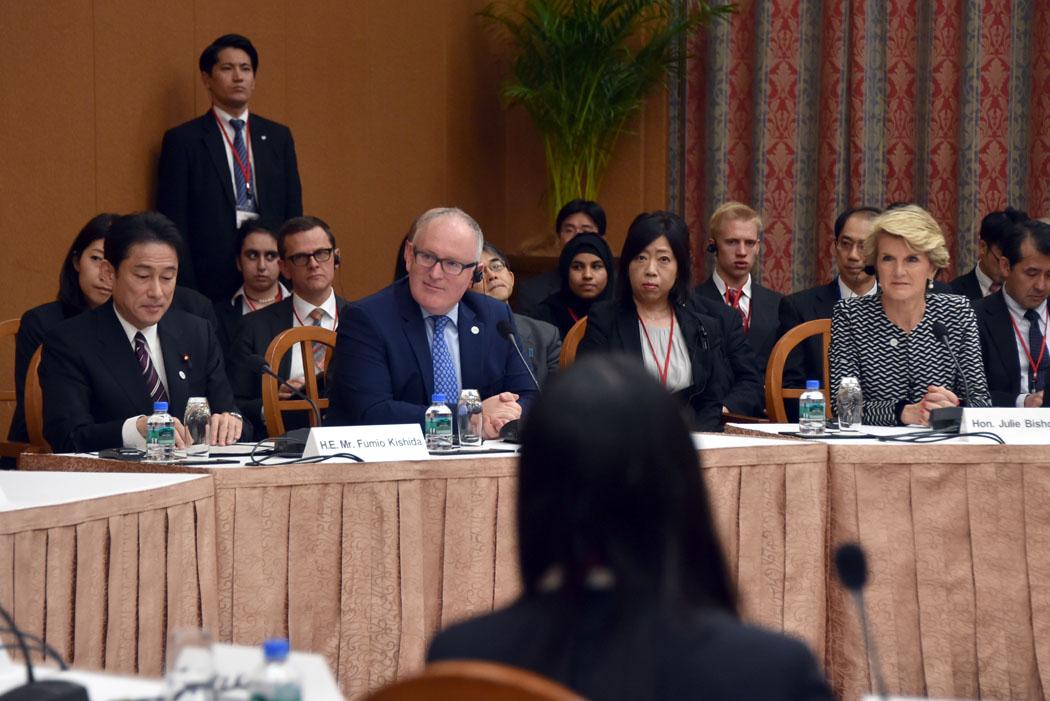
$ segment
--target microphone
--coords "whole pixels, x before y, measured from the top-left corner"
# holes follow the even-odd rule
[[[930,426],[933,430],[958,433],[960,429],[962,418],[962,410],[961,406],[934,409],[930,413]],[[963,400],[968,401],[969,393],[968,382],[955,353],[948,341],[948,331],[945,325],[938,320],[932,323],[932,330],[935,337],[943,344],[952,360],[956,370],[961,380],[963,391]]]
[[[260,374],[265,374],[277,380],[280,385],[286,387],[294,395],[306,401],[312,409],[318,426],[322,426],[321,414],[315,402],[306,394],[283,379],[272,369],[261,355],[254,354],[247,356],[246,361],[253,372]],[[283,457],[301,457],[303,453],[309,432],[309,428],[289,430],[284,434],[282,444],[275,441],[274,453]]]
[[[0,695],[0,701],[26,701],[44,699],[51,701],[88,701],[88,694],[84,687],[71,682],[59,680],[45,680],[39,681],[35,679],[32,663],[24,633],[17,627],[13,619],[4,607],[0,606],[0,614],[11,631],[15,636],[26,665],[26,683]]]
[[[863,599],[863,590],[867,582],[867,574],[866,556],[860,546],[854,543],[847,543],[840,546],[835,552],[834,558],[839,581],[851,594],[859,613],[864,644],[875,681],[877,695],[884,700],[889,697],[881,671],[880,664],[874,641],[871,637]]]
[[[514,328],[508,320],[502,320],[497,323],[497,330],[501,337],[509,341],[513,347],[531,379],[537,391],[540,389],[538,381],[522,352],[518,344]],[[520,420],[515,419],[506,423],[500,430],[500,439],[512,443],[519,443]]]

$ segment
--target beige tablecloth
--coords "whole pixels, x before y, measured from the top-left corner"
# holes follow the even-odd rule
[[[13,614],[19,626],[45,639],[64,659],[80,667],[157,676],[163,673],[163,659],[167,630],[180,626],[216,628],[218,617],[214,487],[210,476],[180,484],[70,503],[0,513],[0,601],[13,603]]]

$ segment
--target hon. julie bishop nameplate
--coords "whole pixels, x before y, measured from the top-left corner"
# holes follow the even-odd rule
[[[302,457],[334,456],[343,453],[353,454],[366,462],[386,462],[406,460],[425,460],[429,457],[420,424],[396,424],[392,425],[312,427]]]
[[[960,433],[986,432],[995,433],[1008,444],[1019,445],[1033,445],[1050,444],[1050,408],[963,408]]]

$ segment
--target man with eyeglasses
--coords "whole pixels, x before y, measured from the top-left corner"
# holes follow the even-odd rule
[[[331,425],[356,425],[422,423],[433,394],[443,393],[449,403],[455,402],[461,389],[477,389],[482,397],[483,431],[485,438],[496,438],[504,424],[521,416],[536,392],[527,371],[511,345],[496,329],[501,321],[514,326],[513,314],[506,304],[469,290],[482,273],[477,269],[484,240],[480,227],[468,214],[454,207],[428,210],[416,220],[404,254],[408,275],[377,293],[348,306],[341,319],[336,347],[330,409],[326,422]]]
[[[835,219],[832,252],[838,273],[831,282],[796,292],[783,298],[779,306],[779,325],[777,339],[796,326],[817,319],[830,319],[835,305],[839,300],[874,294],[878,291],[876,280],[864,264],[863,242],[871,231],[873,221],[882,211],[876,208],[863,206],[845,210]],[[804,388],[806,379],[823,379],[824,355],[821,337],[816,336],[808,339],[794,349],[785,365],[784,386]],[[787,401],[788,416],[795,416],[798,407]]]
[[[950,284],[952,292],[966,296],[973,302],[998,292],[1002,287],[1004,280],[1000,263],[1004,236],[1017,224],[1023,223],[1029,218],[1027,214],[1008,206],[1005,210],[989,212],[982,220],[979,232],[977,263],[972,270],[952,280]]]
[[[236,265],[243,278],[243,284],[229,300],[221,300],[213,304],[218,324],[216,330],[225,359],[230,360],[233,341],[236,337],[243,316],[285,299],[291,294],[280,281],[279,255],[275,228],[258,220],[251,220],[243,224],[238,231],[238,254]]]
[[[514,314],[522,352],[542,387],[548,375],[556,373],[559,368],[562,343],[558,329],[552,324],[520,314]],[[509,268],[507,258],[495,245],[486,242],[483,247],[479,265],[482,272],[481,279],[475,283],[473,289],[503,302],[508,302],[514,291],[515,275]]]
[[[252,355],[264,355],[271,341],[283,331],[298,326],[315,326],[331,330],[337,330],[339,316],[348,302],[335,294],[332,285],[339,262],[339,250],[330,226],[318,217],[304,216],[291,219],[282,226],[277,238],[278,265],[281,272],[292,284],[291,296],[244,316],[234,342],[229,365],[231,380],[237,400],[245,415],[259,431],[264,431],[260,379],[245,358]],[[291,385],[301,389],[305,382],[302,354],[296,345],[282,360],[276,372]],[[287,427],[305,426],[308,418],[304,411],[302,418],[293,416],[285,421]],[[315,369],[323,372],[323,346],[318,346]],[[284,386],[279,389],[280,399],[291,398],[291,392]]]

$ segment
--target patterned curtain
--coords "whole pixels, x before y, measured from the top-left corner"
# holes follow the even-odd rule
[[[1010,204],[1038,217],[1050,213],[1050,0],[742,0],[729,21],[720,22],[692,40],[683,93],[681,191],[675,192],[694,237],[698,278],[704,276],[707,219],[717,205],[732,198],[750,204],[764,216],[764,247],[756,277],[774,290],[789,292],[827,281],[834,274],[831,247],[834,217],[846,207],[908,201],[925,206],[943,227],[953,259],[945,279],[974,266],[979,221],[988,212]]]

